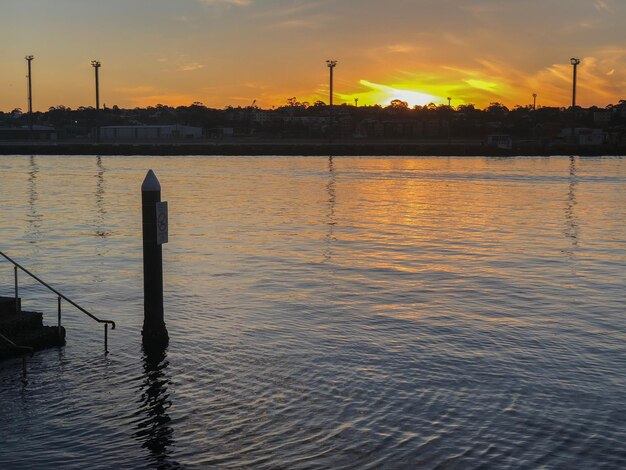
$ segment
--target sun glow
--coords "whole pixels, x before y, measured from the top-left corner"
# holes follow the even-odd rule
[[[358,83],[369,89],[363,93],[339,94],[339,97],[343,100],[350,102],[357,98],[361,104],[368,105],[372,105],[379,104],[384,106],[388,105],[394,100],[400,100],[406,102],[410,107],[427,105],[431,103],[438,104],[447,103],[446,98],[422,91],[418,91],[412,86],[393,86],[380,84],[361,79]]]

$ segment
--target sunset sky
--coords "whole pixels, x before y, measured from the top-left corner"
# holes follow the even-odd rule
[[[444,103],[449,95],[453,105],[472,103],[482,107],[496,100],[509,106],[532,103],[532,92],[538,93],[538,105],[567,106],[571,101],[571,57],[580,57],[578,103],[584,106],[613,104],[626,97],[626,0],[105,0],[0,0],[0,110],[26,109],[26,55],[33,54],[33,94],[35,110],[46,110],[52,105],[76,106],[94,106],[93,58],[101,61],[101,102],[109,106],[188,105],[197,100],[211,107],[258,105],[265,108],[282,105],[293,95],[301,101],[328,100],[328,71],[325,59],[339,60],[335,73],[336,102],[387,105],[394,97],[413,104]]]

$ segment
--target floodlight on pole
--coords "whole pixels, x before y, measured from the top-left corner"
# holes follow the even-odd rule
[[[95,77],[96,99],[96,110],[99,110],[99,68],[101,67],[101,63],[100,62],[96,60],[92,60],[91,63],[92,67],[94,67],[95,73]]]
[[[571,58],[570,60],[573,67],[573,84],[572,105],[572,109],[574,110],[576,106],[576,97],[577,75],[577,68],[578,66],[581,62],[581,60],[577,58]]]
[[[101,63],[96,60],[92,60],[91,64],[94,69],[95,73],[95,80],[96,102],[96,126],[95,139],[98,143],[100,139],[99,114],[100,105],[99,94],[99,68],[101,67]]]
[[[29,132],[29,136],[32,140],[33,125],[32,112],[33,111],[32,106],[32,72],[31,63],[34,58],[34,55],[26,55],[25,59],[28,65],[28,73],[27,77],[28,81],[28,110]]]
[[[333,98],[333,77],[334,69],[337,64],[337,60],[327,60],[326,63],[329,69],[330,73],[330,83],[329,98],[330,104],[329,102],[330,108],[330,132],[329,134],[331,141],[333,137],[334,121]]]

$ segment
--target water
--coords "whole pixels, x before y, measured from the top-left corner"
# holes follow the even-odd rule
[[[618,158],[365,158],[77,157],[1,156],[0,161],[0,248],[95,314],[116,321],[119,327],[109,334],[110,356],[102,355],[103,328],[64,304],[67,347],[38,353],[28,363],[28,384],[21,383],[19,360],[0,363],[0,467],[5,468],[389,468],[626,468],[626,320],[624,313],[626,266],[626,162]],[[170,243],[164,247],[166,321],[172,341],[163,357],[144,358],[140,341],[143,310],[139,187],[148,168],[155,169],[170,207]],[[49,325],[56,321],[56,297],[21,277],[25,308],[43,311]],[[12,295],[12,266],[0,261],[0,294]]]

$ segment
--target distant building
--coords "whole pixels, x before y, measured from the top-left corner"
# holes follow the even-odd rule
[[[134,126],[106,126],[100,127],[100,140],[149,140],[172,139],[194,139],[201,138],[203,134],[202,128],[180,125],[138,125]]]
[[[54,127],[39,125],[33,125],[32,130],[32,136],[29,126],[13,127],[0,127],[0,141],[25,141],[29,140],[48,141],[57,141],[57,133]]]
[[[580,145],[593,146],[607,144],[609,140],[609,134],[601,129],[583,128],[563,128],[559,137],[567,141],[574,142]]]
[[[489,147],[493,147],[501,149],[512,149],[513,143],[511,136],[509,135],[500,134],[500,135],[487,135],[486,145]]]
[[[212,139],[231,138],[235,136],[234,127],[217,127],[215,128],[207,129],[207,136]]]
[[[593,115],[594,119],[594,123],[595,123],[599,125],[606,125],[610,124],[612,117],[612,113],[609,111],[596,111]]]
[[[580,129],[578,135],[578,141],[580,145],[602,145],[607,143],[609,139],[608,133],[605,132],[601,129]]]
[[[263,110],[257,109],[259,110],[254,110],[252,113],[252,122],[259,123],[263,124],[271,121],[272,119],[272,115],[269,111]]]

